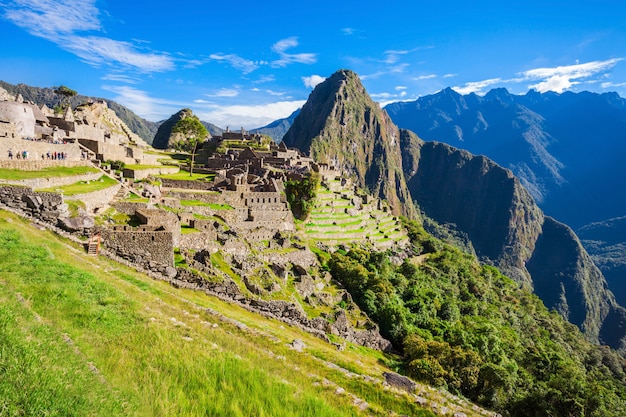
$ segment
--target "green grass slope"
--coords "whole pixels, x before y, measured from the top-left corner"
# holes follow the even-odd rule
[[[422,386],[417,389],[421,398],[383,387],[381,375],[395,359],[367,349],[349,345],[343,351],[298,330],[198,292],[176,289],[104,258],[91,257],[49,232],[32,227],[22,219],[0,210],[0,416],[36,415],[59,416],[318,416],[395,415],[432,416],[431,404],[465,412],[467,416],[489,415],[459,399]],[[302,350],[293,349],[291,345],[296,338],[306,345]]]

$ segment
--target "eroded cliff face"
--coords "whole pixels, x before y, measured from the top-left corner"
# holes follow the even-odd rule
[[[555,309],[566,319],[580,328],[589,340],[624,350],[626,337],[626,310],[617,304],[603,277],[571,228],[544,215],[526,189],[512,173],[482,156],[476,156],[443,143],[423,141],[410,131],[402,131],[401,136],[405,171],[410,192],[426,215],[439,222],[449,223],[468,235],[477,254],[482,260],[495,265],[507,275],[533,290],[549,309]]]
[[[544,216],[527,191],[510,171],[502,168],[486,158],[436,142],[424,142],[411,132],[403,130],[401,134],[405,171],[410,192],[421,208],[428,216],[441,223],[450,223],[468,235],[479,257],[498,266],[507,275],[532,288],[532,279],[524,263],[532,256]]]
[[[395,214],[402,214],[415,218],[417,214],[404,179],[398,129],[376,103],[372,101],[355,73],[341,69],[315,88],[283,140],[287,146],[297,148],[310,155],[318,162],[332,164],[341,169],[346,174],[354,177],[358,185],[369,190],[374,195],[388,201]]]

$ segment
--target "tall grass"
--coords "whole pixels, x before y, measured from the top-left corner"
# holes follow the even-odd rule
[[[335,395],[335,384],[349,388],[371,404],[366,414],[382,416],[391,412],[413,415],[433,415],[421,409],[409,398],[400,397],[361,380],[354,380],[335,370],[326,367],[309,355],[289,349],[287,343],[298,337],[318,352],[323,350],[325,359],[347,363],[355,359],[353,352],[338,352],[329,345],[309,335],[197,292],[177,290],[107,260],[87,257],[50,234],[31,228],[21,220],[0,210],[0,416],[27,415],[76,416],[122,415],[155,416],[345,416],[361,415],[349,395]],[[356,368],[375,377],[382,372],[379,354],[359,354]],[[252,331],[221,320],[213,314],[213,310],[220,311],[256,330]]]

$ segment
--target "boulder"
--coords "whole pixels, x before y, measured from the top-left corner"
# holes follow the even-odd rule
[[[90,216],[86,215],[74,217],[60,217],[58,220],[59,227],[67,231],[72,232],[77,232],[82,231],[86,229],[92,229],[95,225],[94,218]]]

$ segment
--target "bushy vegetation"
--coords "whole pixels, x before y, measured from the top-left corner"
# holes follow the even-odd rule
[[[537,296],[524,290],[493,267],[479,264],[475,258],[430,236],[416,223],[408,222],[409,235],[413,243],[416,256],[398,265],[393,263],[389,253],[374,253],[366,249],[354,248],[333,253],[328,263],[332,275],[348,289],[359,306],[378,323],[382,334],[390,339],[404,354],[404,372],[418,380],[459,393],[483,405],[512,416],[626,416],[625,361],[614,352],[587,342],[576,327],[566,322],[557,313],[548,311]]]
[[[289,180],[285,182],[285,191],[288,202],[294,215],[298,219],[303,220],[307,218],[314,206],[317,191],[320,181],[319,173],[311,172],[300,180]]]

